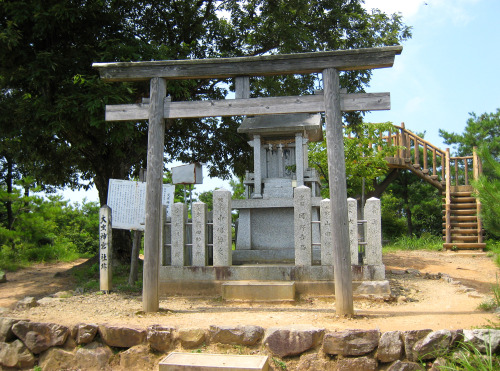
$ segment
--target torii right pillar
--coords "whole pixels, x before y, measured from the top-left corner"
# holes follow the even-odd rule
[[[349,242],[348,217],[347,192],[343,135],[339,77],[338,71],[333,68],[323,70],[326,136],[331,210],[332,222],[336,232],[332,234],[332,241],[333,247],[336,312],[339,316],[354,316],[352,281],[352,275]]]

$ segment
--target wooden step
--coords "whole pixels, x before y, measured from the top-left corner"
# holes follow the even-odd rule
[[[469,197],[471,196],[473,192],[471,191],[464,191],[460,192],[452,192],[450,193],[451,197]],[[472,198],[474,198],[473,196]]]
[[[487,246],[486,245],[485,243],[443,243],[443,247],[447,249],[451,249],[456,247],[458,249],[483,249]]]
[[[451,229],[462,228],[477,228],[478,227],[477,222],[463,222],[461,223],[451,223]],[[445,228],[446,228],[446,223],[442,223],[442,227]]]
[[[471,216],[451,216],[450,219],[452,221],[476,221],[477,223],[477,216],[475,215]]]
[[[451,235],[459,235],[476,234],[477,236],[478,231],[477,229],[450,229]],[[446,230],[444,229],[442,231],[444,235],[446,232]]]
[[[457,236],[451,235],[451,242],[478,242],[478,236]]]
[[[228,371],[253,371],[251,370],[265,371],[269,370],[268,356],[246,355],[220,354],[188,353],[173,352],[159,362],[159,371],[193,371],[197,370],[210,371],[217,371],[221,370]]]
[[[452,210],[455,209],[477,209],[477,204],[475,203],[452,203],[450,206]]]
[[[476,209],[453,209],[451,210],[450,211],[450,215],[476,215]],[[445,214],[446,210],[442,210],[442,214]]]

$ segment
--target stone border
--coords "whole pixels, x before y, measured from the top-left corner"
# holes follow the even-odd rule
[[[500,330],[485,329],[465,330],[422,330],[381,332],[377,330],[356,330],[330,331],[310,326],[276,327],[265,329],[259,326],[212,326],[208,328],[176,328],[163,325],[154,325],[144,328],[104,324],[78,324],[70,328],[58,324],[33,322],[10,318],[0,317],[0,365],[17,369],[30,368],[37,364],[44,370],[65,369],[153,369],[166,354],[175,349],[202,351],[208,346],[213,347],[209,351],[222,349],[226,352],[269,355],[272,362],[284,362],[290,370],[314,370],[336,368],[344,370],[376,370],[381,368],[389,370],[420,370],[422,362],[431,367],[442,360],[442,356],[453,353],[459,343],[471,344],[484,354],[490,345],[493,353],[500,353]]]

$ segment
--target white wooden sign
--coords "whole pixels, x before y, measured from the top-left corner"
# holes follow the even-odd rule
[[[110,179],[108,189],[107,205],[112,209],[112,228],[130,230],[144,230],[145,222],[146,188],[146,183],[124,180]],[[171,213],[171,207],[174,198],[175,186],[171,185],[163,185],[162,200],[162,204],[167,208],[167,218]]]

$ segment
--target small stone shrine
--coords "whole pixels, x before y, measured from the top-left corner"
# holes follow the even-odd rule
[[[322,141],[322,133],[321,114],[289,114],[246,117],[238,129],[239,133],[247,134],[251,138],[250,144],[253,148],[254,166],[253,172],[247,172],[244,180],[247,200],[233,200],[232,207],[239,210],[239,218],[236,241],[236,249],[233,254],[233,264],[256,263],[294,263],[294,211],[293,204],[294,188],[306,185],[311,189],[312,201],[312,219],[319,221],[319,207],[321,199],[319,195],[319,177],[316,170],[308,167],[308,142]],[[313,229],[313,245],[317,245],[313,254],[319,263],[320,244],[319,226]]]

